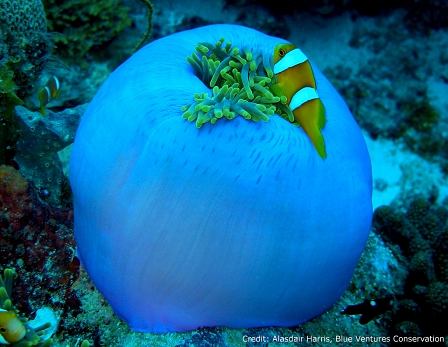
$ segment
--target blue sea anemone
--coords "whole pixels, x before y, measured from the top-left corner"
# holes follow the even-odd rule
[[[202,326],[256,327],[263,326],[293,326],[315,317],[331,307],[347,287],[366,241],[372,218],[370,160],[361,132],[341,97],[313,64],[313,69],[319,96],[325,106],[327,122],[322,132],[326,144],[327,159],[319,157],[304,130],[276,114],[268,115],[267,121],[254,122],[238,116],[201,124],[200,128],[182,117],[186,105],[195,104],[194,94],[212,97],[212,91],[186,59],[200,42],[217,43],[223,36],[235,46],[266,54],[273,54],[275,45],[284,41],[241,26],[215,25],[179,33],[156,41],[143,48],[122,65],[109,77],[88,107],[77,132],[70,164],[70,179],[75,199],[75,234],[80,260],[95,284],[117,313],[134,330],[160,333],[190,330]]]

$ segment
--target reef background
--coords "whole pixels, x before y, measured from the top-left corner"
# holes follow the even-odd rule
[[[67,161],[77,124],[88,103],[109,74],[132,54],[134,48],[146,31],[148,23],[147,7],[139,0],[98,0],[93,7],[90,1],[71,1],[43,0],[44,15],[39,1],[17,1],[34,5],[32,12],[38,20],[28,25],[43,29],[45,19],[48,33],[27,38],[27,50],[21,51],[12,34],[2,29],[0,36],[0,115],[2,120],[0,168],[0,269],[15,267],[18,273],[13,294],[14,304],[30,319],[39,307],[52,307],[60,318],[54,346],[74,346],[88,338],[94,346],[281,346],[289,343],[243,343],[243,336],[379,336],[448,336],[448,299],[448,63],[448,6],[445,1],[378,1],[369,5],[357,0],[339,1],[299,1],[292,5],[287,1],[222,0],[210,2],[198,0],[152,1],[154,8],[150,41],[184,30],[215,23],[241,24],[293,42],[323,71],[346,101],[363,131],[372,161],[374,190],[373,203],[376,210],[368,244],[346,294],[328,312],[296,328],[229,329],[225,328],[202,329],[182,334],[151,335],[131,332],[125,323],[118,319],[79,266],[73,238],[73,215],[67,175]],[[339,314],[348,305],[360,303],[366,298],[380,298],[389,296],[396,298],[394,308],[364,325],[359,324],[359,317]],[[60,98],[51,102],[47,107],[55,112],[43,121],[39,121],[37,91],[54,74],[61,79]],[[7,0],[2,0],[0,23],[4,23],[12,11]],[[377,346],[390,344],[353,342],[351,346]]]

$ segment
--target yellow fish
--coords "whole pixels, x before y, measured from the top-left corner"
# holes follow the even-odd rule
[[[45,105],[47,105],[53,98],[57,98],[59,94],[59,90],[60,84],[59,80],[56,76],[52,76],[47,82],[46,85],[41,88],[38,94],[38,98],[40,102],[40,111],[43,117],[44,116],[46,115],[45,110]]]
[[[14,311],[9,311],[0,309],[0,344],[11,344],[20,341],[25,337],[26,333],[26,329],[24,325],[20,320]]]
[[[326,120],[325,115],[325,108],[318,95],[314,75],[310,64],[307,58],[302,51],[292,44],[278,44],[274,50],[274,73],[278,82],[270,87],[277,96],[285,96],[287,99],[286,103],[290,108],[296,121],[301,126],[308,136],[320,157],[324,159],[327,157],[324,139],[320,129],[324,128]]]

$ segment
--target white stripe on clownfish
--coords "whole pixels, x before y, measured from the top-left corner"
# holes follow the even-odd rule
[[[56,90],[59,90],[60,86],[60,84],[59,79],[55,76],[51,77],[53,78],[56,86]]]
[[[290,68],[296,65],[301,64],[308,60],[308,59],[302,51],[298,48],[295,49],[289,52],[280,60],[274,65],[274,74],[277,74],[282,72],[289,68]]]
[[[309,87],[304,87],[294,94],[291,101],[289,105],[290,109],[293,111],[297,108],[301,107],[305,102],[315,99],[318,99],[319,97],[317,92],[315,88]]]
[[[44,88],[45,92],[46,90],[47,98],[43,100],[47,100],[46,101],[51,99],[51,93],[49,87],[45,86]]]

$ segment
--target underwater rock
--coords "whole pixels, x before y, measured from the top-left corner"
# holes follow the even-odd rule
[[[249,121],[239,116],[231,120],[225,118],[198,127],[182,118],[182,107],[194,102],[194,93],[210,93],[211,89],[199,79],[186,59],[200,42],[216,43],[223,36],[236,46],[273,54],[275,45],[286,42],[241,26],[215,25],[179,33],[151,43],[139,51],[112,74],[89,105],[78,129],[70,162],[70,181],[74,192],[75,234],[80,261],[99,290],[109,302],[118,316],[126,320],[133,330],[160,333],[191,330],[201,326],[255,327],[262,326],[293,326],[315,317],[330,308],[346,289],[365,244],[370,228],[372,212],[371,197],[372,186],[370,160],[361,132],[341,97],[317,68],[311,63],[320,99],[326,108],[327,123],[322,131],[327,151],[327,159],[320,159],[304,130],[275,114],[265,122]]]
[[[0,265],[8,265],[8,260],[19,260],[34,269],[43,270],[46,254],[57,249],[59,254],[53,254],[58,260],[58,266],[65,262],[64,257],[65,252],[71,253],[69,248],[74,246],[71,233],[73,215],[71,210],[51,207],[41,202],[35,187],[18,171],[12,167],[0,164],[0,227],[3,231],[0,237],[0,243],[2,254]]]
[[[81,117],[86,109],[87,105],[85,104],[56,113],[49,113],[47,117],[43,117],[39,112],[32,112],[24,107],[18,106],[15,109],[18,125],[22,134],[16,145],[16,154],[15,159],[20,167],[20,171],[24,176],[33,181],[36,186],[41,190],[41,197],[49,203],[60,204],[63,183],[65,179],[58,153],[60,151],[73,142],[74,136]]]

